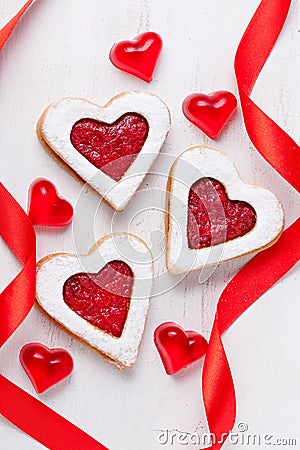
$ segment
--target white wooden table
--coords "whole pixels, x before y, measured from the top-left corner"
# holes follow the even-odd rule
[[[111,96],[126,90],[143,89],[160,95],[170,107],[173,126],[163,150],[164,157],[155,164],[154,174],[147,176],[143,184],[143,195],[137,195],[124,215],[115,215],[110,207],[102,205],[92,224],[99,197],[87,190],[80,197],[80,204],[75,216],[76,251],[86,252],[96,239],[113,229],[129,230],[149,241],[157,257],[156,274],[164,271],[163,213],[151,207],[151,190],[155,188],[162,192],[166,179],[162,173],[163,160],[169,165],[174,157],[191,145],[208,144],[226,152],[236,163],[244,180],[262,185],[274,191],[283,201],[288,226],[300,213],[299,197],[287,183],[261,158],[248,139],[239,110],[234,119],[214,144],[183,117],[181,110],[182,99],[191,91],[208,92],[225,88],[237,94],[233,65],[236,47],[259,1],[227,0],[37,0],[30,11],[19,25],[0,56],[0,122],[1,152],[0,179],[25,209],[27,202],[27,188],[35,177],[47,177],[57,185],[61,193],[75,205],[82,187],[43,150],[35,134],[36,121],[45,106],[62,96],[82,96],[104,105]],[[133,370],[122,374],[96,354],[60,329],[38,310],[34,309],[24,323],[0,352],[0,369],[3,374],[34,396],[35,392],[18,361],[19,349],[27,342],[40,341],[51,347],[63,347],[69,350],[75,359],[75,370],[70,378],[41,396],[42,401],[78,425],[113,450],[155,450],[163,448],[198,448],[193,445],[160,445],[158,441],[159,431],[167,429],[201,433],[207,429],[201,394],[201,362],[174,377],[166,376],[153,344],[153,331],[158,324],[166,320],[176,321],[185,328],[197,330],[208,338],[218,296],[232,275],[246,262],[244,258],[232,263],[220,265],[205,284],[198,284],[199,273],[191,273],[170,291],[153,297],[138,361]],[[271,434],[279,438],[297,438],[300,447],[299,417],[300,413],[299,300],[299,264],[238,321],[226,335],[224,339],[235,382],[238,403],[237,422],[246,422],[250,432]],[[294,1],[286,26],[255,88],[252,98],[299,142],[300,138],[299,79],[300,73],[300,11],[298,2]],[[108,60],[109,49],[115,41],[131,38],[148,29],[162,34],[164,48],[153,82],[149,85],[115,69]],[[64,230],[38,229],[38,257],[59,251],[74,251],[73,231],[71,227]],[[43,447],[0,418],[0,448],[4,450],[33,450]],[[1,242],[1,288],[5,287],[18,271],[18,264]],[[4,24],[22,5],[23,0],[0,0],[0,25]],[[147,197],[149,208],[139,213]],[[163,195],[158,196],[158,202],[163,209]]]

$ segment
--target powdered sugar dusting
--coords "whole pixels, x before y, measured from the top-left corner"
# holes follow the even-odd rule
[[[142,181],[159,152],[165,140],[170,127],[170,116],[168,108],[160,98],[147,92],[126,92],[112,99],[106,106],[102,107],[83,99],[77,98],[66,98],[56,102],[49,106],[42,117],[40,132],[44,140],[57,155],[65,162],[84,180],[88,183],[117,210],[123,210]],[[139,114],[147,120],[149,127],[148,135],[140,152],[123,177],[117,182],[102,171],[98,169],[73,147],[70,137],[72,128],[77,121],[86,118],[93,119],[100,122],[112,123],[128,112]]]
[[[131,367],[136,360],[141,339],[143,334],[148,308],[152,282],[152,257],[145,243],[135,236],[124,233],[110,235],[100,242],[99,248],[94,248],[91,254],[80,258],[67,254],[60,254],[51,256],[41,263],[37,275],[37,299],[39,303],[49,315],[78,337],[89,344],[114,361],[121,367]],[[66,280],[73,275],[84,271],[96,273],[109,262],[114,260],[123,260],[130,268],[134,276],[132,292],[127,318],[121,336],[118,338],[106,333],[89,323],[68,307],[63,298],[63,288]],[[131,244],[131,240],[135,240],[135,250]]]

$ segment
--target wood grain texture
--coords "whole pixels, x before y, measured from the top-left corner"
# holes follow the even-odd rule
[[[158,445],[158,430],[170,429],[190,432],[207,430],[201,395],[201,362],[172,378],[165,375],[153,344],[153,330],[164,320],[173,320],[185,327],[209,335],[218,296],[234,272],[246,262],[245,258],[218,266],[214,272],[201,273],[201,281],[210,276],[206,282],[199,284],[199,273],[192,273],[180,280],[165,273],[163,225],[164,192],[167,172],[176,155],[192,145],[211,145],[232,157],[245,181],[260,184],[274,191],[283,202],[288,225],[300,214],[299,197],[280,176],[276,174],[251,145],[244,129],[240,109],[217,141],[213,143],[185,119],[181,111],[182,99],[192,91],[207,92],[225,88],[237,94],[233,68],[234,53],[242,34],[259,2],[255,0],[189,0],[185,2],[177,0],[37,0],[18,27],[0,56],[0,118],[1,154],[0,179],[26,209],[28,186],[33,179],[41,176],[51,179],[76,208],[74,225],[64,230],[37,229],[38,257],[61,251],[85,253],[98,238],[111,231],[130,231],[144,238],[151,246],[155,257],[156,277],[146,329],[138,361],[134,369],[121,374],[97,355],[49,321],[39,310],[35,309],[0,353],[0,371],[34,396],[33,389],[18,361],[19,349],[27,342],[40,341],[51,347],[65,347],[75,359],[75,369],[71,378],[39,397],[48,405],[78,425],[113,450],[157,450],[163,448],[197,448],[193,446]],[[75,180],[43,150],[35,134],[36,121],[47,104],[64,96],[80,96],[102,104],[121,91],[143,89],[157,94],[167,103],[171,111],[173,125],[161,156],[154,165],[153,173],[147,176],[140,190],[124,213],[116,213],[107,205],[99,202],[98,196]],[[277,437],[295,437],[300,442],[298,419],[300,412],[300,365],[297,341],[299,306],[298,296],[300,271],[298,265],[237,322],[224,339],[234,376],[238,401],[238,421],[245,421],[252,432],[270,433]],[[295,0],[284,30],[255,88],[253,98],[299,142],[300,138],[300,114],[298,89],[300,70],[300,10]],[[149,85],[117,70],[108,60],[109,49],[114,42],[132,37],[146,29],[160,33],[164,42],[164,49],[153,81]],[[0,418],[0,449],[36,450],[42,447]],[[19,268],[1,242],[1,288],[5,286]],[[0,0],[0,25],[4,24],[22,4],[22,0]],[[173,287],[165,293],[161,287]]]

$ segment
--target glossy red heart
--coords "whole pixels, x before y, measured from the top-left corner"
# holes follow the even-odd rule
[[[73,371],[73,360],[70,354],[66,350],[58,348],[50,349],[44,345],[39,343],[28,343],[20,350],[20,362],[33,385],[37,393],[41,393],[66,378]]]
[[[151,32],[146,32],[137,36],[131,41],[121,41],[113,46],[110,52],[110,60],[115,66],[121,70],[137,77],[147,82],[151,81],[161,52],[163,43],[161,38],[157,33]]]
[[[229,119],[237,108],[237,101],[235,96],[231,92],[225,91],[218,91],[209,95],[201,94],[192,94],[186,97],[182,106],[183,112],[187,119],[212,139],[216,139]]]
[[[71,276],[64,284],[63,293],[64,301],[73,311],[93,325],[110,334],[118,338],[121,336],[128,313],[133,285],[133,273],[127,264],[122,261],[112,261],[104,266],[97,274],[79,273]]]
[[[252,206],[243,201],[229,199],[224,187],[219,181],[209,178],[200,178],[191,188],[189,193],[188,208],[188,221],[187,230],[189,247],[193,249],[199,249],[229,241],[242,236],[249,232],[254,226],[256,222],[256,214]]]
[[[72,128],[70,137],[73,147],[96,167],[101,170],[116,181],[120,180],[133,162],[141,150],[148,135],[149,126],[145,118],[138,114],[132,113],[127,113],[111,124],[106,123],[87,118],[78,121]]]
[[[164,366],[165,370],[168,375],[174,374],[198,360],[206,353],[207,345],[208,345],[206,339],[199,333],[192,331],[186,331],[174,322],[165,322],[157,327],[154,333],[154,341]]]
[[[59,197],[56,189],[53,183],[45,179],[36,179],[31,185],[29,191],[29,198],[28,215],[34,225],[57,227],[64,227],[71,223],[73,216],[73,208],[69,202]]]

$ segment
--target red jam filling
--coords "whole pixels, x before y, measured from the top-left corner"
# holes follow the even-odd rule
[[[217,180],[210,178],[202,178],[194,183],[189,192],[188,207],[188,218],[187,231],[189,247],[193,249],[199,249],[226,242],[242,236],[249,232],[254,226],[256,222],[256,213],[252,206],[243,201],[229,199],[223,185]]]
[[[70,137],[73,147],[96,167],[116,181],[119,181],[134,161],[141,150],[148,135],[149,128],[148,123],[145,118],[138,114],[134,113],[126,113],[113,123],[109,124],[92,119],[86,118],[79,120],[72,128]]]
[[[73,311],[96,327],[118,338],[121,336],[127,318],[133,286],[133,273],[127,264],[121,261],[112,261],[104,266],[97,274],[79,273],[72,276],[65,282],[63,290],[63,297],[65,302]]]

